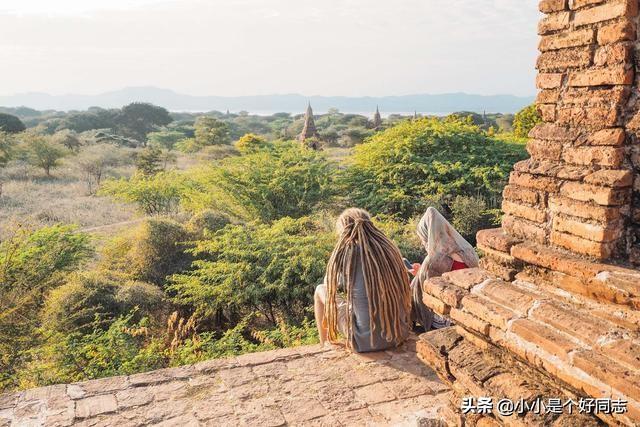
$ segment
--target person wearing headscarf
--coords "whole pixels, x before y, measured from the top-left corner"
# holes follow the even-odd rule
[[[411,292],[408,274],[398,247],[374,225],[368,212],[361,209],[351,208],[344,211],[338,219],[336,227],[339,237],[328,264],[324,283],[316,288],[314,300],[315,304],[314,308],[321,344],[326,342],[341,343],[340,336],[344,337],[348,348],[356,352],[378,351],[398,346],[407,339],[410,329],[411,301]],[[339,290],[343,291],[345,295],[340,295]]]
[[[420,324],[425,331],[441,328],[450,325],[449,321],[435,313],[424,304],[422,296],[422,285],[427,279],[440,276],[447,272],[461,269],[477,267],[479,262],[478,256],[474,249],[435,208],[429,207],[419,222],[417,228],[417,233],[427,253],[425,258],[411,284],[413,305],[412,306],[412,317],[414,321]]]

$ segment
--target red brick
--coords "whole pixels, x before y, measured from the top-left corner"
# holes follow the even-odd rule
[[[492,229],[482,230],[477,233],[477,242],[492,249],[503,252],[509,253],[511,247],[518,243],[520,241],[505,233],[502,228],[496,228]]]
[[[633,182],[633,174],[631,170],[600,170],[585,177],[585,183],[616,188],[630,187]]]
[[[640,344],[628,339],[623,339],[608,343],[601,348],[601,350],[604,354],[621,363],[626,365],[630,368],[640,372]]]
[[[598,4],[602,3],[607,0],[569,0],[569,8],[572,10],[576,10],[586,6],[589,6]]]
[[[541,200],[540,193],[526,188],[513,185],[506,185],[502,193],[505,200],[515,201],[531,205],[537,205]]]
[[[468,290],[492,277],[480,268],[469,268],[465,269],[457,270],[443,274],[442,277],[458,287],[463,289]]]
[[[553,103],[558,102],[559,98],[559,91],[555,89],[546,89],[540,91],[537,96],[536,100],[536,104]]]
[[[568,274],[576,277],[590,279],[602,271],[606,271],[610,267],[599,263],[591,262],[574,255],[567,254],[551,247],[528,242],[513,246],[511,250],[511,255],[518,259],[527,263]]]
[[[549,193],[553,193],[558,192],[561,182],[553,178],[540,176],[525,173],[513,172],[510,175],[509,184],[542,191]]]
[[[450,307],[440,300],[433,296],[423,292],[423,301],[426,306],[430,308],[436,313],[440,314],[442,316],[448,316],[450,312]]]
[[[587,145],[604,146],[620,146],[624,143],[626,135],[622,128],[613,128],[611,129],[605,129],[592,133],[585,137],[585,142]]]
[[[540,89],[550,89],[559,88],[562,83],[563,74],[559,73],[539,73],[536,78],[536,87]]]
[[[583,146],[581,147],[566,147],[563,151],[562,156],[563,160],[570,164],[599,166],[614,167],[618,167],[622,166],[624,159],[624,148],[601,146]]]
[[[536,66],[539,70],[547,72],[552,71],[563,71],[569,68],[585,67],[590,65],[592,56],[590,47],[580,47],[578,48],[566,49],[544,52],[540,54],[537,60]]]
[[[511,202],[507,200],[503,200],[502,205],[502,210],[507,214],[526,219],[533,222],[542,223],[546,222],[546,213],[543,209],[524,205]]]
[[[598,220],[596,221],[606,222],[619,219],[621,216],[620,208],[610,207],[605,207],[597,205],[593,203],[579,201],[565,197],[552,195],[549,199],[549,207],[552,212],[561,213],[588,219]]]
[[[554,122],[556,119],[556,106],[552,104],[541,104],[536,107],[543,122]]]
[[[542,36],[539,45],[539,50],[542,52],[567,48],[583,46],[592,44],[594,41],[594,30],[587,28],[589,29],[584,29],[556,34],[552,35]]]
[[[574,14],[573,23],[576,26],[586,25],[605,21],[621,17],[633,17],[637,15],[638,9],[638,4],[637,0],[619,0],[615,2],[610,2],[602,5],[587,9],[579,10]]]
[[[534,139],[530,139],[527,144],[527,150],[533,158],[538,159],[560,160],[562,152],[562,144],[555,141],[541,140]]]
[[[517,316],[512,311],[498,305],[485,298],[475,295],[467,295],[461,300],[465,311],[486,322],[495,327],[506,330],[508,321]]]
[[[547,34],[551,32],[560,30],[568,28],[570,19],[570,12],[566,11],[562,11],[562,12],[550,14],[541,20],[538,25],[538,34],[542,35]]]
[[[559,11],[567,9],[567,0],[541,0],[539,3],[539,10],[543,13],[550,13]]]
[[[552,244],[574,252],[604,260],[610,258],[614,249],[614,244],[606,242],[597,242],[579,237],[574,235],[560,232],[554,230],[551,233],[550,240]]]
[[[599,28],[597,36],[598,45],[604,45],[621,41],[629,41],[635,39],[636,32],[632,23],[626,20],[607,25]]]
[[[563,332],[581,341],[590,345],[596,345],[600,337],[618,330],[612,325],[605,321],[583,313],[576,309],[576,307],[563,307],[543,301],[541,304],[532,310],[532,318],[537,321],[548,326]]]
[[[611,67],[574,72],[570,74],[568,82],[569,86],[580,87],[591,86],[614,85],[628,85],[633,82],[634,74],[633,70],[628,69],[624,66],[613,66]]]
[[[594,351],[585,351],[576,353],[573,358],[575,366],[580,369],[633,399],[640,400],[640,372],[628,369],[611,359],[599,354]]]
[[[509,215],[505,215],[502,222],[503,228],[509,233],[516,237],[526,240],[533,241],[539,243],[546,243],[546,234],[545,229],[538,224],[532,223]]]
[[[534,303],[537,297],[536,295],[511,283],[498,280],[493,280],[484,285],[477,293],[492,301],[502,305],[510,309],[521,316],[525,316]]]
[[[594,64],[597,66],[609,66],[627,63],[631,58],[631,45],[620,43],[615,44],[611,44],[603,46],[597,49],[594,58]]]
[[[452,308],[450,312],[450,316],[452,320],[459,324],[464,325],[468,329],[470,329],[480,333],[486,336],[489,332],[489,324],[481,320],[470,314],[458,309]]]
[[[458,308],[459,303],[465,293],[462,289],[451,285],[449,281],[437,277],[425,281],[423,287],[423,291],[433,296],[450,306]]]
[[[622,237],[624,229],[622,222],[610,223],[606,225],[588,223],[561,216],[555,216],[553,220],[553,230],[563,233],[567,233],[593,241],[598,242],[609,242],[614,241]]]
[[[625,192],[624,190],[579,183],[575,182],[565,182],[560,189],[560,194],[575,200],[590,202],[592,201],[603,206],[619,206],[625,204],[628,200],[628,192]]]
[[[536,322],[524,319],[520,319],[513,322],[510,330],[522,339],[533,344],[554,356],[566,361],[568,360],[568,354],[578,346],[575,343],[559,334],[553,329]]]
[[[529,135],[530,138],[541,139],[564,142],[572,142],[576,140],[580,133],[577,130],[552,124],[545,123],[534,126]]]
[[[562,106],[556,110],[556,120],[557,124],[578,127],[584,127],[599,128],[619,125],[619,112],[617,108],[612,108],[609,106],[598,107],[584,106]]]
[[[499,262],[495,261],[493,256],[488,256],[485,251],[486,249],[478,245],[478,249],[484,253],[484,257],[479,262],[480,267],[484,269],[494,275],[504,280],[510,281],[514,279],[517,272],[513,267],[506,266]]]

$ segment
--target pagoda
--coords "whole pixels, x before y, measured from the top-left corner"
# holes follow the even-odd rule
[[[319,140],[320,136],[318,132],[314,120],[313,111],[309,102],[304,118],[304,125],[301,133],[297,139],[302,143],[307,143],[310,148],[317,149],[319,148]]]

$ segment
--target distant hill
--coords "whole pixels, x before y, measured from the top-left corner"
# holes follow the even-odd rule
[[[242,111],[271,113],[278,112],[301,112],[309,100],[316,112],[324,112],[331,108],[336,108],[343,112],[367,112],[375,110],[377,104],[383,112],[405,112],[446,113],[456,111],[493,112],[512,113],[533,102],[534,97],[521,97],[510,95],[495,95],[487,96],[458,93],[432,95],[426,94],[375,97],[307,96],[294,94],[227,97],[219,96],[194,96],[177,93],[170,90],[151,87],[133,87],[95,95],[51,95],[43,93],[26,93],[0,97],[0,106],[9,107],[24,106],[39,110],[84,110],[93,106],[108,108],[120,107],[134,101],[149,102],[166,108],[171,111]]]

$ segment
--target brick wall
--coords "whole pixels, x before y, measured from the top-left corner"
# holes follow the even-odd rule
[[[636,101],[637,35],[638,0],[541,0],[539,9],[546,15],[537,28],[540,35],[537,86],[539,90],[537,105],[544,122],[532,130],[527,148],[531,158],[516,165],[504,193],[504,230],[515,238],[557,247],[601,260],[613,258],[640,262],[640,151],[637,134],[640,129],[640,117]]]

